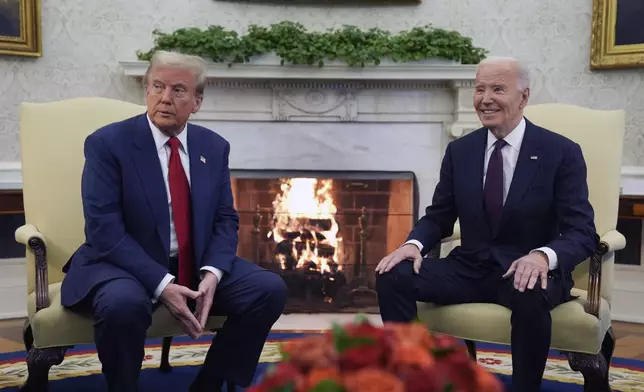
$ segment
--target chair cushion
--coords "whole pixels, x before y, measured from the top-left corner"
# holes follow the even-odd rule
[[[502,344],[510,344],[510,310],[500,305],[479,303],[442,306],[438,306],[428,303],[418,303],[418,316],[428,327],[433,332],[451,335],[458,338],[482,342]],[[587,294],[586,290],[572,289],[572,295],[580,298],[561,305],[552,310],[552,330],[551,349],[596,354],[600,349],[604,336],[611,324],[609,304],[603,298],[600,307],[600,319],[584,312],[584,305]]]
[[[28,298],[28,315],[34,338],[34,346],[40,348],[53,347],[94,343],[93,328],[93,319],[91,315],[83,315],[70,311],[62,306],[60,296],[61,283],[49,284],[49,298],[52,305],[35,313],[35,292],[30,294]],[[159,338],[169,336],[177,336],[185,334],[182,329],[179,322],[170,314],[164,306],[158,306],[153,315],[152,324],[148,331],[148,338]],[[226,318],[222,317],[209,317],[206,329],[211,330],[221,328]]]

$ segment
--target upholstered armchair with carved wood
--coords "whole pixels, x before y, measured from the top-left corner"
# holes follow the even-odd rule
[[[62,268],[72,254],[85,239],[80,180],[84,161],[83,146],[86,137],[100,127],[145,112],[145,107],[115,100],[100,98],[80,98],[48,103],[23,103],[20,108],[20,136],[22,159],[23,190],[26,224],[18,229],[15,234],[16,240],[26,246],[28,293],[28,320],[25,326],[24,339],[28,355],[27,359],[29,375],[21,390],[46,391],[49,369],[63,361],[65,351],[72,346],[93,343],[93,317],[72,312],[62,307],[60,299],[60,286],[64,275]],[[168,359],[169,337],[184,334],[179,323],[171,316],[163,305],[154,312],[152,324],[147,334],[151,338],[166,338],[161,366],[165,371],[169,369]],[[212,330],[222,327],[224,317],[211,317],[208,321],[208,328]]]
[[[575,284],[572,294],[579,297],[552,310],[552,332],[551,348],[566,353],[571,368],[582,373],[585,380],[584,391],[609,391],[608,372],[615,344],[611,321],[611,302],[613,298],[614,270],[614,252],[625,247],[625,237],[616,230],[620,185],[620,178],[624,129],[624,111],[603,111],[562,104],[542,104],[527,106],[524,116],[534,123],[561,134],[580,144],[587,164],[590,201],[594,209],[596,229],[601,240],[594,256],[579,265],[573,273]],[[502,306],[491,304],[466,304],[440,307],[425,303],[418,303],[419,317],[432,331],[451,335],[465,340],[471,355],[476,358],[475,341],[510,345],[510,311]],[[459,242],[460,230],[457,226],[452,237],[443,240],[441,256],[445,256],[449,249]]]

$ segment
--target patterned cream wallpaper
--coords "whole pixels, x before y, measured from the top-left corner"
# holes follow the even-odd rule
[[[23,101],[39,102],[82,96],[102,96],[136,101],[136,87],[121,75],[118,60],[133,60],[137,49],[150,49],[152,29],[170,31],[180,27],[218,24],[243,32],[248,23],[267,24],[285,20],[299,21],[311,30],[350,24],[366,27],[375,26],[395,30],[431,23],[437,26],[456,30],[473,37],[476,45],[488,48],[492,55],[513,55],[526,63],[533,73],[532,103],[553,102],[577,104],[600,109],[624,108],[627,112],[627,130],[625,146],[624,165],[644,166],[644,69],[589,72],[590,25],[592,0],[423,0],[423,4],[412,6],[333,6],[327,7],[254,4],[247,2],[203,0],[87,0],[81,1],[59,0],[41,0],[43,4],[43,26],[44,56],[35,60],[0,56],[0,161],[19,161],[18,104]],[[52,132],[65,132],[52,124]]]

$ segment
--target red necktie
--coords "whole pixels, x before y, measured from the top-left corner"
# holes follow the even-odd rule
[[[175,136],[169,139],[168,144],[171,148],[171,152],[169,160],[169,185],[171,197],[171,204],[179,251],[178,280],[179,284],[191,288],[193,279],[193,267],[194,263],[191,222],[192,215],[189,183],[180,159],[179,150],[180,142]]]

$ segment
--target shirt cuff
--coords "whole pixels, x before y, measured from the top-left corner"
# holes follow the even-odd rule
[[[403,245],[409,244],[413,244],[414,245],[418,248],[420,252],[422,252],[423,246],[419,241],[415,240],[412,239],[404,243]]]
[[[174,276],[168,273],[167,273],[161,282],[157,287],[153,294],[152,301],[153,304],[156,303],[159,297],[168,284],[173,282],[175,278]]]
[[[539,251],[543,252],[547,257],[549,266],[549,270],[553,270],[557,268],[558,264],[558,259],[557,255],[551,248],[547,247],[542,247],[532,251],[532,252]]]
[[[218,284],[221,280],[223,275],[223,271],[214,267],[209,266],[205,266],[201,268],[201,271],[209,271],[213,273],[217,278],[217,282]]]

